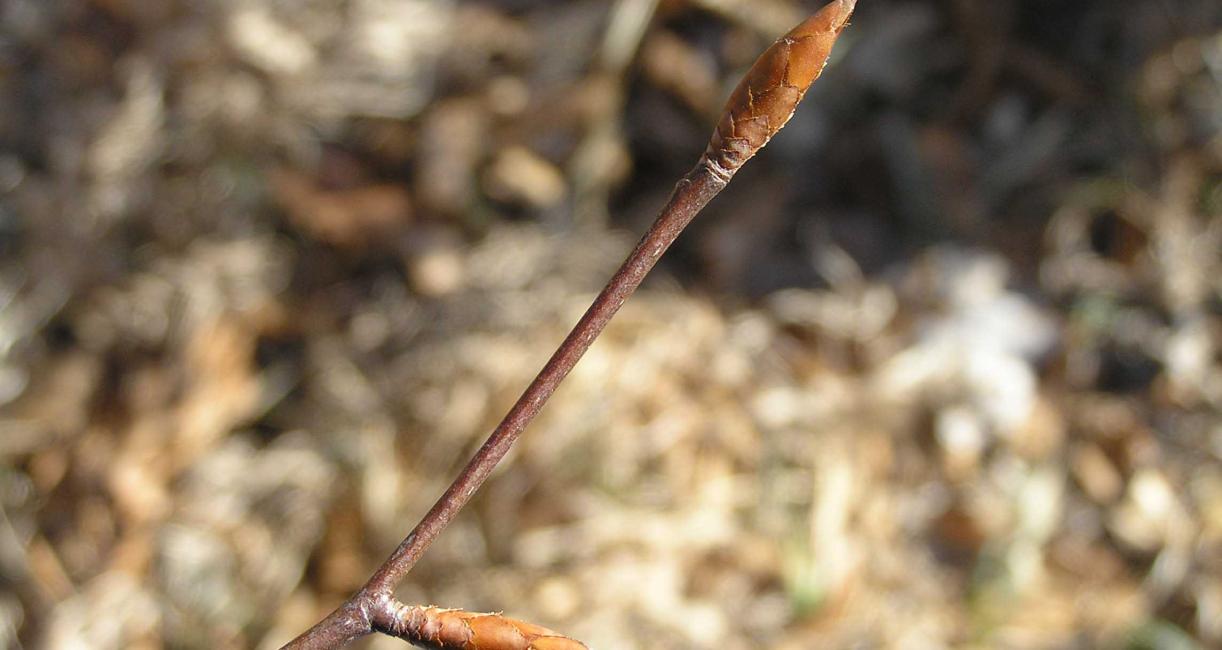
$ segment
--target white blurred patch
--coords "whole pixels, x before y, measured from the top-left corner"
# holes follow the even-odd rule
[[[126,86],[124,98],[87,150],[86,167],[94,182],[91,186],[90,206],[95,213],[104,219],[116,216],[127,208],[135,184],[159,155],[163,145],[162,128],[165,117],[163,98],[164,83],[149,61],[138,59],[132,61],[125,78]]]
[[[917,342],[890,360],[879,377],[885,394],[937,394],[953,401],[964,400],[979,412],[994,432],[1005,437],[1026,422],[1036,404],[1038,380],[1032,364],[1035,358],[1049,350],[1057,339],[1053,320],[1022,295],[1005,290],[1007,270],[1004,260],[994,255],[975,252],[941,249],[929,256],[922,274],[922,292],[931,293],[941,304],[941,313],[927,318],[917,326]]]
[[[277,87],[280,100],[310,119],[334,120],[354,116],[408,117],[428,100],[432,68],[451,39],[451,0],[356,0],[348,3],[301,2],[285,3],[255,3],[233,2],[225,24],[225,38],[241,59],[266,73]]]
[[[244,60],[270,74],[289,75],[304,74],[317,64],[318,55],[310,41],[301,33],[276,19],[267,5],[243,5],[228,17],[227,38]]]

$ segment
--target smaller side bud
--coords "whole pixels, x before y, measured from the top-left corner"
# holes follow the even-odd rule
[[[538,625],[494,614],[475,613],[459,610],[397,604],[391,621],[382,627],[389,634],[407,640],[417,646],[434,650],[589,650],[585,644]]]

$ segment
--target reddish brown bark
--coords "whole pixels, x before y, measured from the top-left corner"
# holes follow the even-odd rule
[[[358,593],[321,622],[285,646],[283,650],[334,649],[376,630],[432,648],[474,650],[578,650],[586,646],[541,627],[495,615],[401,605],[393,597],[393,591],[428,547],[478,489],[598,335],[682,231],[705,205],[724,188],[736,171],[788,122],[810,84],[820,75],[836,39],[854,9],[855,0],[835,0],[769,47],[753,66],[728,100],[725,111],[701,160],[678,184],[661,214],[513,407],[439,500]]]
[[[544,627],[494,614],[485,614],[433,607],[399,605],[390,624],[380,631],[432,650],[588,650],[586,645]]]

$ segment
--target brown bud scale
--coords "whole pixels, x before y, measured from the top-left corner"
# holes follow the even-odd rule
[[[490,613],[474,613],[461,610],[403,605],[397,608],[394,624],[386,631],[419,647],[435,650],[589,650],[586,645],[544,627]]]
[[[826,64],[834,43],[853,12],[856,0],[835,0],[779,39],[762,54],[732,93],[701,162],[713,173],[726,181],[789,121],[809,86],[818,78]]]

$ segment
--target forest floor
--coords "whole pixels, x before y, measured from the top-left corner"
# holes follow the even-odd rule
[[[860,0],[855,20],[793,121],[692,226],[573,373],[501,468],[398,591],[402,601],[504,613],[557,629],[600,649],[887,648],[1222,648],[1222,6],[1214,0],[1030,2]],[[423,514],[559,342],[703,148],[728,90],[765,45],[818,6],[791,0],[348,0],[8,0],[0,5],[0,648],[277,648],[350,594]],[[396,639],[371,638],[360,647],[403,647]]]

